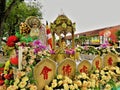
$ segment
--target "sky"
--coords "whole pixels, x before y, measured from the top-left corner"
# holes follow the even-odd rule
[[[120,0],[41,0],[42,7],[43,5],[41,12],[42,10],[43,16],[43,22],[47,20],[49,23],[54,21],[58,16],[64,13],[71,21],[76,23],[76,33],[84,32],[98,29],[108,27],[119,25],[120,25]]]

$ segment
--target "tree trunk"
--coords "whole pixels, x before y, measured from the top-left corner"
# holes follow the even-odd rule
[[[3,27],[3,23],[2,22],[4,15],[5,8],[6,4],[6,0],[0,0],[0,46],[1,44],[2,33]]]

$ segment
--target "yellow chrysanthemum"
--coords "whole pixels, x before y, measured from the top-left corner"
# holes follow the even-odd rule
[[[24,81],[20,82],[18,86],[21,88],[24,88],[26,86],[27,82],[22,82]]]

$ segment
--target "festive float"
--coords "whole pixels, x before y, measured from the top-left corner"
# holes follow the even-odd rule
[[[20,24],[20,32],[16,32],[16,34],[8,37],[5,48],[5,53],[9,56],[8,60],[5,64],[4,66],[1,66],[0,75],[0,90],[58,90],[93,90],[119,90],[120,84],[120,67],[119,52],[118,54],[112,46],[112,48],[108,48],[108,44],[106,43],[102,45],[99,49],[94,48],[96,47],[88,46],[83,47],[81,46],[75,47],[74,40],[75,23],[72,23],[70,19],[64,15],[59,15],[55,21],[50,25],[50,29],[46,25],[47,29],[45,27],[40,21],[37,17],[32,16],[27,18],[24,22]],[[72,35],[72,43],[68,46],[66,45],[65,38],[67,33],[71,33]],[[51,28],[52,37],[52,41],[53,41],[51,44],[51,40],[50,35],[46,35],[49,34]],[[59,37],[59,40],[57,44],[55,38],[57,34]],[[94,54],[93,58],[87,56],[93,56]],[[60,35],[63,34],[64,38]]]

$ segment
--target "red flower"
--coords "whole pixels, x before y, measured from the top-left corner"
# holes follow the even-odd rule
[[[10,41],[7,41],[7,45],[10,47],[16,46],[15,45],[15,43]]]
[[[3,76],[5,77],[4,78],[9,80],[10,79],[12,78],[12,74],[7,74]]]
[[[11,60],[10,61],[12,65],[18,65],[18,57],[13,57],[9,59]]]
[[[15,36],[13,35],[9,37],[8,37],[7,41],[7,45],[11,47],[13,47],[18,40],[19,39]]]
[[[4,84],[4,80],[0,80],[0,85],[3,85]]]

